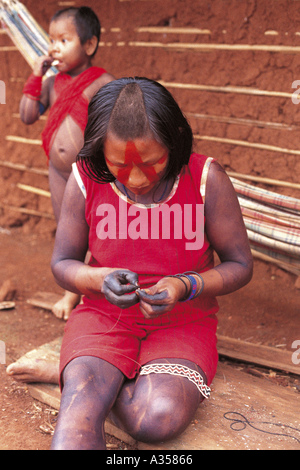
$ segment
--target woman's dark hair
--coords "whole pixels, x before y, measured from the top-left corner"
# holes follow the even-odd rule
[[[117,137],[123,140],[131,140],[148,136],[152,134],[156,140],[169,150],[169,162],[163,179],[178,176],[183,166],[187,164],[192,151],[193,137],[191,128],[175,100],[168,90],[158,83],[146,78],[123,78],[110,82],[101,88],[91,100],[88,111],[89,116],[84,136],[84,145],[77,157],[87,175],[92,179],[101,183],[115,182],[115,178],[110,172],[106,164],[103,148],[108,132],[112,132]]]
[[[101,32],[101,25],[99,20],[97,16],[91,8],[83,6],[84,7],[70,7],[63,9],[59,10],[55,13],[51,19],[51,21],[55,21],[64,16],[73,18],[78,36],[79,36],[81,44],[84,45],[86,41],[90,39],[95,35],[97,39],[97,46],[91,57],[93,57],[96,53],[98,48],[98,44],[100,40]]]

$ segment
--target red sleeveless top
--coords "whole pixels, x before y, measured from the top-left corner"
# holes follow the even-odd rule
[[[168,197],[162,202],[148,206],[133,203],[117,189],[114,183],[106,184],[97,183],[86,176],[79,163],[73,165],[74,175],[86,199],[85,215],[89,228],[89,247],[92,256],[89,265],[97,267],[111,267],[128,269],[138,274],[141,288],[151,286],[164,276],[189,271],[203,272],[212,268],[214,264],[213,251],[205,232],[205,221],[204,204],[206,179],[210,163],[213,159],[196,154],[192,154],[188,165],[183,168]],[[215,297],[200,297],[185,303],[178,302],[171,313],[195,315],[199,320],[218,311],[218,304]],[[98,295],[97,302],[101,301]]]

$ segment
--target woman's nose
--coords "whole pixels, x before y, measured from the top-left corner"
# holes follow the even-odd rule
[[[132,169],[129,175],[128,182],[128,184],[132,187],[137,187],[146,186],[148,183],[147,177],[146,176],[138,166],[134,165],[133,165]]]

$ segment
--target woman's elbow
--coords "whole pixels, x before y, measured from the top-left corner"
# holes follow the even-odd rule
[[[251,280],[253,276],[254,265],[253,264],[253,258],[251,252],[248,258],[247,256],[247,258],[243,264],[244,270],[244,285],[247,285]]]
[[[61,279],[60,259],[53,254],[50,264],[51,270],[54,277],[57,283],[59,283],[60,277]]]

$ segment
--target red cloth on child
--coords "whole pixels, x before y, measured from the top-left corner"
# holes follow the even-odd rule
[[[103,68],[97,67],[90,67],[75,78],[72,78],[68,73],[60,73],[55,76],[54,88],[56,96],[56,100],[50,110],[46,126],[42,134],[43,147],[48,158],[54,133],[56,132],[67,115],[69,115],[76,121],[83,133],[87,124],[88,114],[88,99],[84,96],[83,91],[94,81],[106,72]]]

